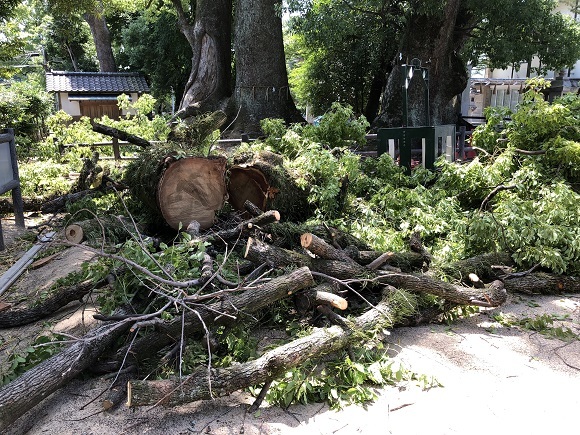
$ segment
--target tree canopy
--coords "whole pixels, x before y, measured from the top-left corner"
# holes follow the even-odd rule
[[[317,114],[324,113],[336,101],[351,105],[356,113],[363,114],[377,125],[398,125],[400,108],[397,71],[399,65],[417,57],[430,67],[434,122],[452,121],[451,99],[467,84],[466,64],[483,65],[493,68],[518,67],[536,57],[540,59],[540,66],[528,67],[527,75],[570,67],[580,56],[580,26],[571,19],[554,11],[555,0],[493,0],[486,2],[471,0],[339,0],[295,0],[288,3],[292,16],[287,27],[285,47],[292,94],[303,109],[309,104]],[[237,44],[243,34],[235,29],[254,16],[248,11],[269,10],[268,14],[281,15],[281,4],[251,3],[247,1],[198,2],[127,0],[86,0],[71,2],[65,0],[27,1],[3,0],[0,4],[0,60],[13,59],[34,41],[35,46],[44,48],[50,69],[93,70],[139,69],[148,76],[155,96],[166,99],[173,94],[182,99],[183,107],[202,100],[209,110],[215,109],[234,93],[234,88],[246,87],[237,77],[239,65],[258,65],[255,61],[244,63],[238,58],[248,45],[263,57],[282,50],[280,45],[257,46],[264,23],[255,23],[252,36]],[[218,68],[220,78],[212,85],[197,80],[212,68]],[[23,17],[14,22],[17,4],[25,5],[30,14],[23,33]],[[216,57],[210,61],[209,52],[200,48],[209,41],[212,37]],[[208,106],[207,93],[218,82],[219,87],[212,104]],[[3,67],[1,74],[6,76],[15,72]],[[284,81],[272,88],[285,88]],[[237,15],[248,18],[234,21]]]
[[[495,68],[503,68],[530,61],[534,56],[540,57],[541,65],[536,72],[543,73],[572,65],[580,56],[580,32],[578,24],[554,10],[556,2],[549,0],[448,1],[434,0],[426,1],[348,0],[337,2],[325,0],[298,2],[299,14],[291,19],[292,51],[296,57],[291,77],[299,102],[303,105],[310,103],[317,112],[325,111],[331,101],[339,100],[350,104],[368,117],[373,115],[373,110],[365,110],[367,104],[378,98],[375,83],[381,83],[384,91],[386,80],[394,66],[410,61],[414,57],[420,57],[423,62],[436,61],[434,44],[444,28],[448,30],[446,38],[456,40],[449,48],[451,55],[458,58],[452,68],[456,71],[464,70],[467,63]],[[457,10],[450,21],[444,21],[444,15],[454,3]]]

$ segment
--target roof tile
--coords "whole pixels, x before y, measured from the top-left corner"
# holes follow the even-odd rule
[[[108,92],[112,93],[133,92],[149,92],[150,90],[144,76],[139,73],[129,72],[71,72],[54,71],[46,73],[46,87],[48,92]]]

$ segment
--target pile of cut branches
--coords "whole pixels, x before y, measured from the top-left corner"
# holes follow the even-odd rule
[[[321,133],[299,125],[286,130],[279,122],[267,121],[264,126],[269,135],[265,142],[241,147],[233,158],[189,155],[190,149],[159,148],[142,154],[147,164],[136,161],[125,178],[132,192],[172,229],[173,241],[145,234],[132,217],[85,220],[66,230],[73,245],[88,237],[84,249],[91,250],[102,259],[82,272],[74,285],[56,288],[52,295],[30,309],[0,310],[0,327],[12,327],[42,319],[68,302],[94,292],[100,304],[99,326],[0,389],[0,432],[22,414],[82,372],[116,374],[102,407],[109,410],[126,400],[129,406],[176,404],[215,397],[248,387],[262,387],[253,406],[258,406],[277,379],[307,362],[319,361],[322,365],[340,352],[380,344],[380,332],[386,328],[428,322],[461,306],[494,308],[506,302],[507,292],[550,293],[580,292],[580,280],[562,273],[577,274],[580,243],[575,172],[506,147],[463,166],[441,162],[439,174],[420,170],[406,178],[388,156],[363,161],[346,147],[332,146]],[[258,351],[240,336],[264,326],[292,330],[297,323],[304,327],[275,348]],[[116,246],[107,246],[105,240],[114,233]]]

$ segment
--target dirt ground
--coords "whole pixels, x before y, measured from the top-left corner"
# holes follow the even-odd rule
[[[565,320],[557,323],[580,335],[580,295],[537,297],[510,295],[505,305],[455,322],[452,326],[438,325],[394,329],[388,338],[394,359],[413,372],[436,378],[442,386],[424,391],[414,381],[379,389],[379,398],[365,407],[351,406],[337,412],[321,404],[295,405],[286,410],[264,404],[256,413],[248,414],[247,409],[254,399],[247,393],[237,393],[228,397],[166,409],[161,407],[130,409],[124,406],[111,413],[102,412],[98,395],[109,386],[110,379],[79,379],[49,397],[13,425],[11,434],[240,434],[445,434],[468,434],[511,433],[517,434],[578,433],[578,419],[576,413],[580,407],[580,340],[564,342],[516,327],[503,327],[492,316],[501,312],[515,319],[531,318],[546,313],[556,315]],[[80,250],[67,250],[43,267],[25,273],[15,286],[0,297],[0,301],[17,300],[24,289],[37,291],[67,269],[68,265],[90,260],[90,255]],[[90,306],[77,304],[57,314],[48,327],[68,331],[91,320]],[[26,340],[39,332],[39,324],[26,328],[0,330],[0,367],[17,342]],[[6,243],[12,246],[17,232],[10,220],[2,219]],[[6,257],[0,254],[0,274],[8,267]]]

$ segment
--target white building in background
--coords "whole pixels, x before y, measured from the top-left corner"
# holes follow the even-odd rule
[[[462,95],[462,115],[469,123],[478,124],[483,122],[484,108],[491,106],[501,106],[508,107],[515,112],[520,101],[526,79],[528,67],[527,63],[522,63],[517,71],[515,68],[501,69],[475,69],[471,71],[470,83]],[[559,71],[550,71],[544,77],[552,82],[550,99],[568,92],[578,92],[580,85],[580,60],[578,60],[572,68]],[[580,20],[580,16],[575,12],[580,4],[580,0],[560,0],[555,10],[576,20]],[[531,67],[539,67],[539,59],[533,59]],[[532,77],[537,75],[532,73]]]

